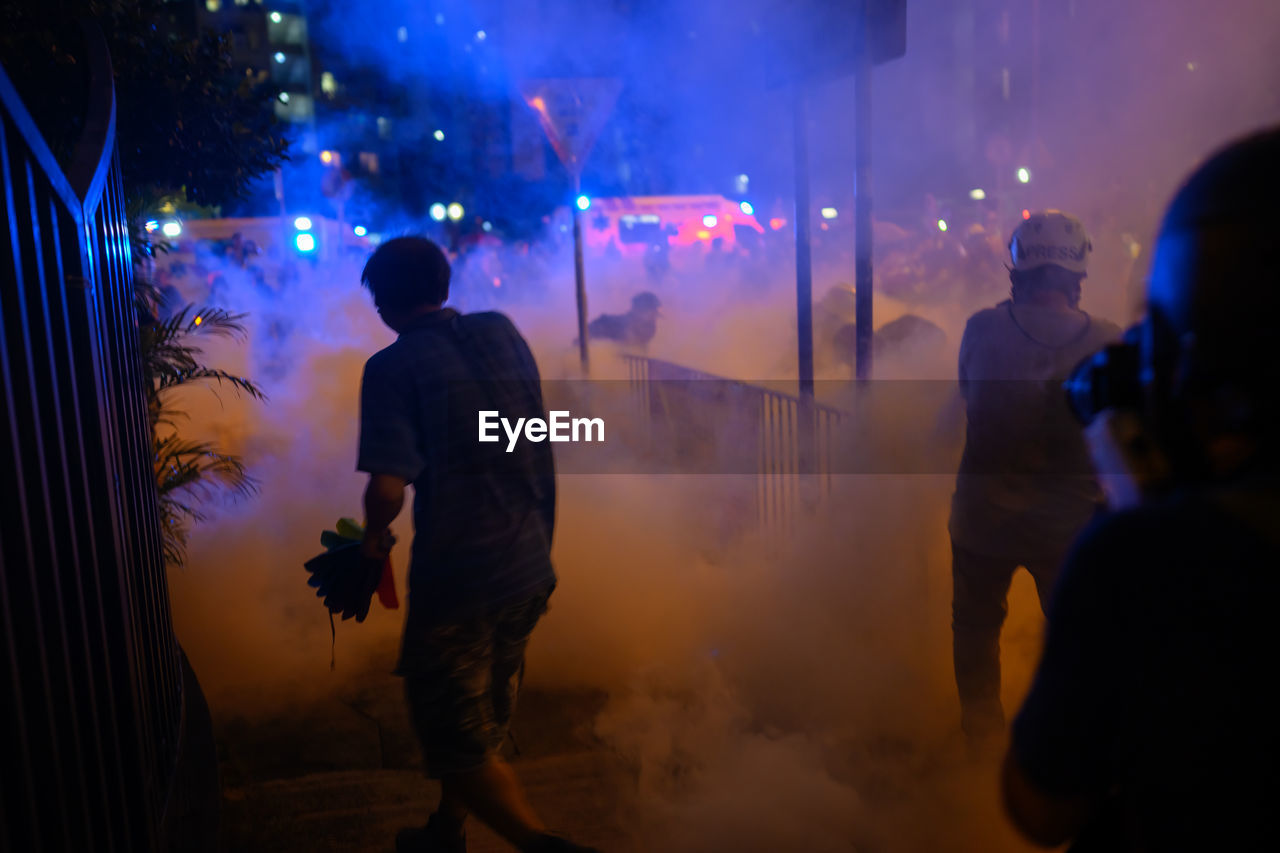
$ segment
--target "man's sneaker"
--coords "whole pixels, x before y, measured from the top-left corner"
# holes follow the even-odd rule
[[[398,832],[396,838],[396,853],[466,853],[465,831],[451,833],[442,829],[441,822],[436,814],[432,814],[425,826],[405,828]]]
[[[523,853],[602,853],[595,848],[575,844],[560,836],[549,834],[544,834],[523,849]]]

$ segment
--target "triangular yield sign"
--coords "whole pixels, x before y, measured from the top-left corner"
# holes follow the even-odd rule
[[[579,175],[603,125],[611,113],[621,89],[621,81],[610,78],[550,78],[526,81],[521,87],[521,94],[537,115],[540,123],[555,151],[568,170],[575,175]]]

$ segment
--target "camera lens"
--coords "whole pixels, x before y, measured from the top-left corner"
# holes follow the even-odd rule
[[[1130,342],[1108,346],[1086,359],[1073,370],[1063,386],[1068,405],[1075,416],[1081,423],[1087,425],[1102,411],[1109,408],[1140,408],[1142,400],[1142,391],[1139,379],[1140,355],[1138,347]]]

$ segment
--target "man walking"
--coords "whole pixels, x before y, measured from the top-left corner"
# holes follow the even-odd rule
[[[1015,570],[1023,565],[1033,576],[1043,609],[1067,546],[1095,512],[1101,496],[1079,425],[1073,419],[1060,390],[1067,373],[1085,356],[1120,336],[1117,326],[1090,316],[1078,307],[1091,244],[1080,221],[1056,210],[1032,214],[1011,236],[1011,299],[971,316],[962,338],[959,361],[960,388],[967,408],[966,442],[959,471],[949,527],[953,552],[953,619],[954,665],[965,733],[975,745],[1001,734],[1005,723],[1000,697],[999,637],[1007,611],[1007,594]]]
[[[399,853],[460,853],[465,850],[464,820],[472,813],[523,852],[587,850],[549,833],[527,800],[511,766],[498,754],[508,731],[523,670],[525,647],[556,583],[550,555],[555,508],[555,476],[549,443],[521,442],[510,453],[500,444],[478,442],[478,412],[495,409],[504,417],[545,418],[537,367],[529,348],[510,321],[498,312],[464,315],[443,306],[449,294],[450,266],[441,248],[423,237],[399,237],[382,244],[367,262],[362,275],[382,319],[399,337],[368,360],[361,383],[359,469],[371,475],[365,495],[366,529],[363,554],[380,563],[391,548],[387,528],[403,507],[405,485],[414,484],[414,539],[409,573],[410,599],[397,674],[403,676],[412,720],[422,745],[427,776],[441,780],[442,799],[425,827],[403,830],[396,840]]]

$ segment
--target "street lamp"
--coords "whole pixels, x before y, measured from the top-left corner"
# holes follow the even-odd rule
[[[1026,167],[1020,167],[1017,171],[1017,178],[1019,182],[1025,184],[1030,182],[1031,178],[1030,170]]]

